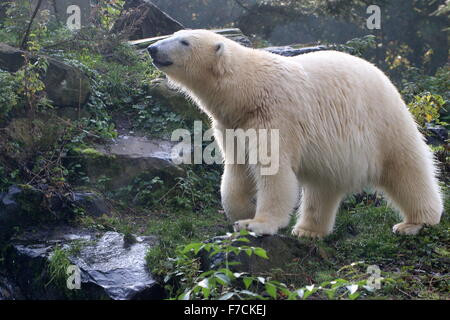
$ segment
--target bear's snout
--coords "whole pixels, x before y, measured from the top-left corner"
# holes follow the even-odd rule
[[[147,49],[149,53],[152,58],[156,58],[155,57],[158,51],[158,47],[157,46],[153,44],[154,45],[150,45]]]
[[[159,49],[159,45],[157,44],[153,44],[148,47],[147,50],[149,53],[153,60],[153,64],[158,68],[167,67],[172,65],[173,63],[174,62],[170,61],[166,54],[161,54]]]

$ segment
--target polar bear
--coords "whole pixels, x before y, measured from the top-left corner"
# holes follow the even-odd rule
[[[437,225],[444,210],[432,154],[399,93],[385,74],[372,64],[360,58],[336,51],[320,51],[293,57],[284,57],[260,50],[244,47],[233,41],[207,30],[183,30],[148,47],[155,66],[165,73],[171,82],[188,94],[211,119],[217,136],[223,137],[226,129],[279,129],[279,169],[275,175],[262,175],[258,170],[261,164],[235,164],[227,159],[229,153],[223,141],[218,141],[225,159],[225,165],[221,185],[222,203],[227,216],[234,224],[236,230],[247,229],[258,234],[271,235],[288,225],[291,213],[298,207],[298,217],[292,233],[300,237],[321,238],[331,233],[340,202],[346,194],[359,191],[366,186],[371,186],[387,195],[403,215],[403,222],[394,226],[392,231],[402,234],[417,234],[424,225]]]

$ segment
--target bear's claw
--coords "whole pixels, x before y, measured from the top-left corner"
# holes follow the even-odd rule
[[[317,239],[322,239],[325,235],[319,232],[316,232],[312,231],[297,227],[292,230],[292,234],[295,236],[299,237]]]
[[[259,221],[255,219],[249,219],[245,220],[240,220],[235,222],[234,225],[234,229],[236,232],[242,230],[247,230],[253,232],[258,235],[274,235],[278,230],[278,229],[275,225],[268,222],[263,221]]]
[[[404,223],[405,222],[394,225],[393,229],[392,229],[394,233],[406,235],[414,235],[418,234],[423,227],[423,224],[420,224]]]

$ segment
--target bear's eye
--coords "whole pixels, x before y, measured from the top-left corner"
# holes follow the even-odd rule
[[[182,40],[180,41],[182,45],[187,46],[189,46],[190,45],[188,41],[184,40]]]

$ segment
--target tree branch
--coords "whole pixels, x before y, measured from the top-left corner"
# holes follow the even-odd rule
[[[27,45],[28,39],[31,29],[32,25],[37,14],[41,6],[43,0],[39,0],[33,13],[29,23],[26,31],[22,40],[21,44],[20,49],[25,50]]]
[[[250,9],[246,6],[239,0],[234,0],[234,2],[242,8],[247,11],[250,11]]]

